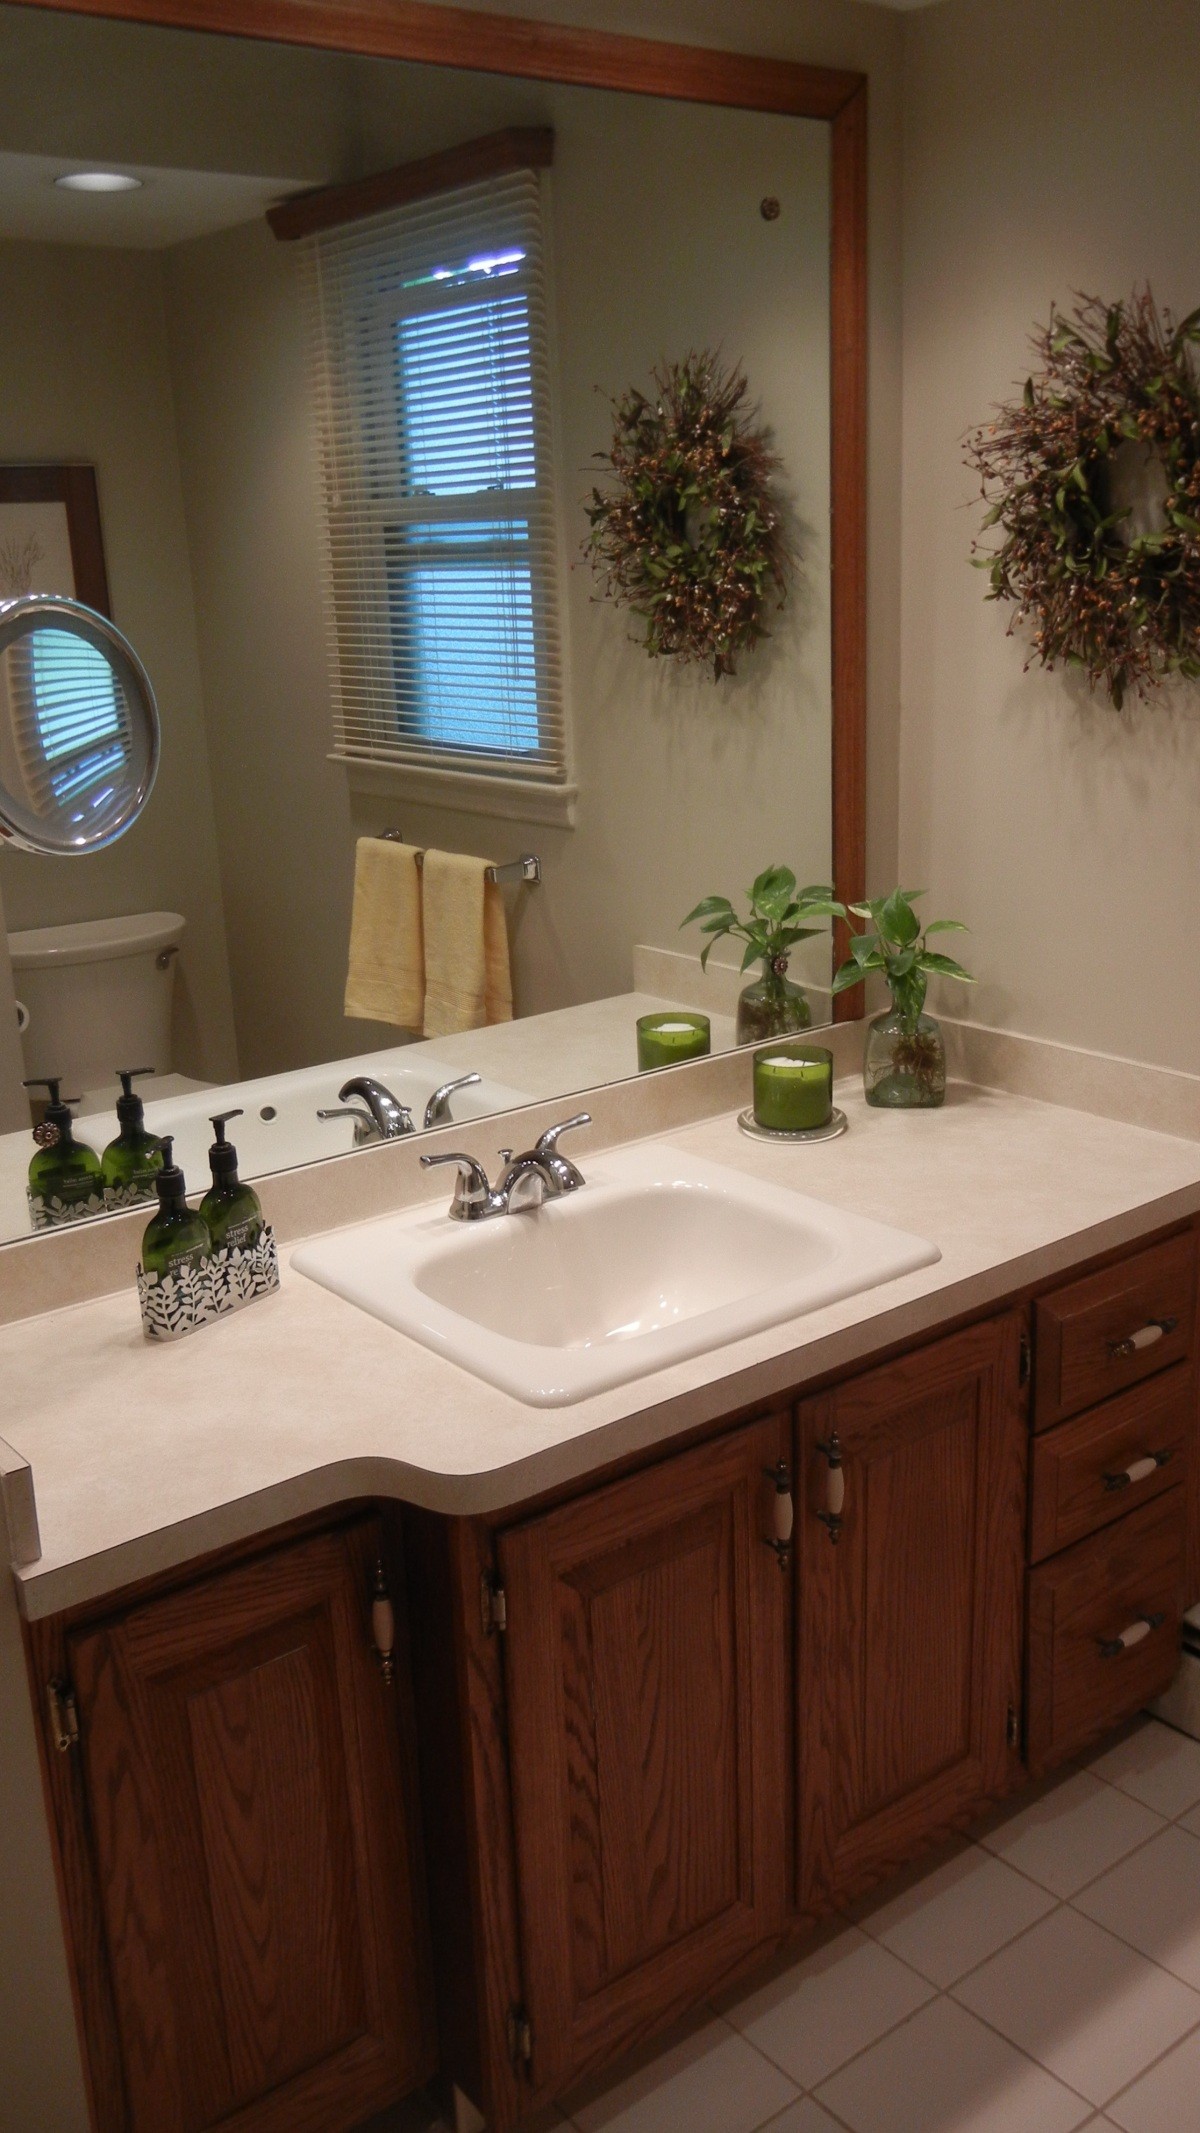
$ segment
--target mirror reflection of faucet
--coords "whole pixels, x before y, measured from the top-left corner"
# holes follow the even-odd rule
[[[408,1135],[416,1131],[411,1111],[397,1099],[385,1085],[369,1075],[351,1077],[339,1090],[338,1107],[318,1110],[317,1117],[322,1120],[350,1117],[355,1121],[354,1143],[356,1147],[376,1141],[384,1141]],[[351,1097],[362,1098],[361,1104],[349,1103]]]

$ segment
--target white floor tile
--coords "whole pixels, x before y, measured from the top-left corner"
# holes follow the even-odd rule
[[[986,1848],[1061,1897],[1069,1897],[1163,1827],[1163,1819],[1138,1802],[1084,1771],[1070,1776],[1040,1798],[993,1825],[978,1839]]]
[[[1200,2020],[1200,1996],[1073,1910],[1063,1908],[1052,1914],[955,1988],[955,1997],[1098,2107],[1104,2105]]]
[[[862,1920],[865,1931],[938,1986],[947,1987],[1054,1908],[1055,1897],[988,1852],[974,1846],[943,1863]]]
[[[926,1981],[860,1931],[852,1927],[812,1953],[787,1973],[732,2005],[722,2005],[727,2018],[747,2039],[787,2072],[798,2085],[809,2090],[929,1999],[932,1990]]]
[[[1180,1827],[1170,1827],[1081,1893],[1075,1902],[1080,1910],[1200,1991],[1200,1838]]]
[[[843,2133],[841,2129],[825,2110],[811,2098],[802,2098],[762,2129],[762,2133]]]
[[[1109,2120],[1127,2133],[1200,2133],[1200,2035],[1194,2035],[1182,2043],[1107,2107]]]
[[[1091,2116],[1091,2107],[954,2003],[939,1998],[822,2086],[820,2097],[856,2133],[1071,2133]]]
[[[1146,1720],[1129,1736],[1091,1761],[1088,1766],[1093,1772],[1171,1820],[1180,1816],[1200,1802],[1200,1743],[1156,1720]]]
[[[585,2102],[567,2104],[572,2121],[583,2133],[696,2133],[754,2133],[796,2097],[795,2085],[724,2022],[716,2019],[671,2046],[651,2062]]]

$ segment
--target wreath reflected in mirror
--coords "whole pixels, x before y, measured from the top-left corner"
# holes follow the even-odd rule
[[[1002,545],[988,553],[974,543],[975,561],[990,573],[990,598],[1017,604],[1011,627],[1031,622],[1035,657],[1049,670],[1061,662],[1083,669],[1092,687],[1104,687],[1118,710],[1131,690],[1146,696],[1170,676],[1200,678],[1200,389],[1193,350],[1200,337],[1200,309],[1177,323],[1146,289],[1124,303],[1082,297],[1070,317],[1052,310],[1050,323],[1032,338],[1043,368],[1027,381],[1020,401],[998,407],[994,421],[969,439],[967,463],[978,472],[988,509],[984,525],[998,527]]]
[[[738,658],[769,634],[766,613],[783,602],[796,559],[773,484],[781,466],[755,410],[749,406],[746,374],[739,368],[727,369],[715,353],[704,350],[654,370],[652,398],[633,387],[613,402],[614,426],[610,450],[594,455],[612,482],[594,489],[587,510],[591,531],[585,546],[605,595],[637,616],[643,627],[638,640],[650,656],[709,664],[716,679],[735,673]]]

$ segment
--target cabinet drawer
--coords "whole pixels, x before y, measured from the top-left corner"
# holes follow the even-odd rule
[[[1066,1757],[1131,1713],[1168,1684],[1177,1666],[1180,1637],[1185,1490],[1176,1488],[1030,1572],[1029,1586],[1027,1747],[1030,1767],[1035,1772]]]
[[[1035,1352],[1034,1425],[1039,1431],[1168,1367],[1191,1354],[1196,1290],[1196,1237],[1189,1233],[1137,1253],[1122,1262],[1037,1300],[1035,1307]]]
[[[1036,1563],[1109,1524],[1185,1480],[1195,1423],[1196,1383],[1190,1365],[1181,1364],[1034,1439],[1032,1468],[1031,1560]]]

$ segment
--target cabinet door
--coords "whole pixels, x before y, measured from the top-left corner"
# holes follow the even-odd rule
[[[797,1853],[800,1908],[815,1911],[859,1891],[910,1856],[927,1838],[1012,1782],[1018,1765],[1008,1739],[1020,1707],[1023,1554],[1027,1436],[1019,1387],[1020,1315],[1014,1311],[902,1357],[803,1404],[799,1416],[798,1531],[800,1602],[797,1729],[800,1773]],[[843,1494],[840,1530],[821,1521]]]
[[[309,1538],[158,1599],[72,1641],[71,1658],[130,2126],[134,2133],[198,2133],[218,2125],[245,2133],[336,2133],[423,2080],[431,2068],[425,1961],[408,1786],[394,1686],[385,1682],[371,1639],[371,1584],[383,1537],[376,1521]]]
[[[777,1416],[672,1459],[501,1535],[498,1560],[507,1598],[506,1669],[523,1956],[536,2093],[543,2096],[656,2027],[717,1982],[725,1968],[778,1931],[788,1904],[787,1693],[791,1584],[770,1544],[776,1494],[768,1471],[787,1453],[787,1418]]]

